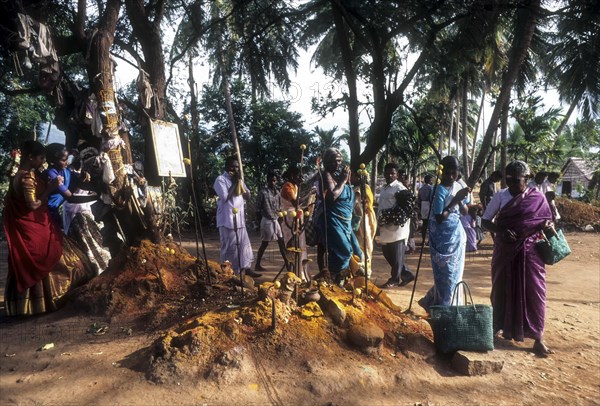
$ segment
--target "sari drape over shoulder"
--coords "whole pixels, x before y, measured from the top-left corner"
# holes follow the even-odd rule
[[[30,210],[27,205],[26,194],[33,192],[35,196],[40,196],[44,191],[46,186],[44,181],[33,172],[29,172],[11,182],[5,203],[4,225],[9,251],[9,272],[14,279],[18,293],[33,286],[49,274],[62,255],[62,233],[57,224],[50,219],[47,205],[43,204],[35,210]]]
[[[37,210],[28,210],[26,199],[35,199],[45,191],[45,183],[33,173],[23,174],[10,184],[6,200],[4,219],[4,226],[8,244],[8,273],[4,298],[7,314],[11,316],[37,314],[58,309],[64,302],[68,291],[84,283],[94,276],[94,270],[84,254],[63,234],[56,223],[50,219],[47,206],[44,202]]]
[[[352,229],[352,216],[354,205],[354,194],[350,186],[346,184],[337,199],[332,202],[326,199],[325,206],[325,212],[326,218],[320,215],[319,222],[319,229],[324,230],[327,234],[328,256],[328,266],[332,276],[349,268],[350,259],[353,254],[358,255],[362,260],[363,256],[357,239]]]
[[[435,214],[441,214],[443,210],[452,200],[461,187],[456,181],[452,187],[438,186],[432,199],[432,210],[429,222],[429,235],[431,260],[435,285],[433,291],[428,293],[427,305],[450,305],[454,289],[457,283],[463,279],[466,238],[465,231],[460,220],[459,206],[454,206],[450,211],[448,218],[438,224],[435,218]]]
[[[552,220],[552,214],[544,195],[535,189],[529,187],[526,191],[516,196],[499,211],[495,221],[500,228],[513,230],[517,236],[517,241],[511,243],[503,240],[501,234],[495,234],[495,244],[492,262],[492,287],[491,300],[494,311],[494,332],[502,330],[504,338],[521,341],[525,338],[542,339],[545,323],[546,282],[545,267],[535,248],[539,226],[547,220]]]

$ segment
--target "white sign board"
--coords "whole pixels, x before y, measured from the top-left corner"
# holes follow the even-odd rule
[[[178,128],[177,124],[156,120],[151,120],[152,135],[159,176],[186,177],[185,164],[184,165],[181,145]]]

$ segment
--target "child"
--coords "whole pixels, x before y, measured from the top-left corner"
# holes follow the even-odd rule
[[[469,209],[469,215],[471,215],[475,220],[475,228],[476,234],[477,244],[478,248],[484,238],[484,233],[481,224],[481,217],[483,209],[481,205],[476,205]]]
[[[553,191],[547,191],[545,194],[548,203],[551,209],[553,218],[553,222],[556,224],[561,217],[557,209],[555,199],[557,194]]]
[[[61,219],[60,211],[62,204],[66,201],[74,203],[85,203],[97,200],[97,195],[85,196],[74,196],[72,192],[76,186],[79,174],[67,167],[68,163],[68,152],[64,145],[57,143],[53,143],[46,146],[46,159],[49,166],[44,174],[50,179],[54,179],[60,176],[63,178],[63,184],[59,186],[57,190],[49,196],[48,201],[49,214],[59,227],[63,229],[63,222]]]
[[[51,218],[62,228],[64,233],[73,238],[79,247],[86,255],[94,267],[97,275],[107,268],[110,257],[110,253],[102,245],[102,238],[99,226],[94,220],[91,211],[91,203],[99,199],[97,194],[80,189],[76,183],[84,183],[78,173],[67,167],[68,153],[64,145],[56,143],[46,146],[46,157],[49,164],[46,174],[51,179],[61,176],[65,182],[48,198],[48,207]],[[63,213],[61,221],[61,205]]]

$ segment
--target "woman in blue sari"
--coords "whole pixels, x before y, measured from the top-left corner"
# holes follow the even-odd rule
[[[464,188],[456,181],[459,173],[458,166],[458,160],[452,156],[447,156],[441,162],[443,169],[440,183],[436,188],[432,201],[431,214],[429,222],[429,235],[431,259],[434,278],[434,286],[422,300],[418,303],[428,311],[430,305],[450,305],[454,288],[462,279],[464,264],[466,240],[466,235],[460,219],[461,214],[467,214],[467,209],[464,200],[470,192],[470,188]]]
[[[356,254],[362,259],[362,253],[352,228],[352,217],[354,206],[354,194],[350,185],[350,169],[342,164],[342,155],[337,149],[331,148],[326,150],[323,157],[324,169],[322,190],[324,191],[324,216],[320,217],[318,224],[320,229],[325,231],[328,256],[328,269],[333,279],[339,283],[343,283],[341,272],[348,269],[352,255]]]

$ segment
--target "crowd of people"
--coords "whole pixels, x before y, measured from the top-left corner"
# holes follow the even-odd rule
[[[544,357],[552,352],[543,342],[545,311],[545,266],[534,248],[540,230],[550,228],[559,217],[554,202],[557,174],[538,173],[528,185],[529,169],[523,161],[513,161],[504,169],[507,188],[499,190],[497,185],[503,178],[502,171],[494,171],[479,186],[479,202],[475,202],[472,189],[461,179],[459,160],[449,155],[441,161],[441,171],[437,180],[435,175],[425,175],[414,196],[405,176],[395,163],[388,163],[384,169],[385,184],[377,190],[377,199],[369,186],[343,164],[341,151],[329,149],[323,153],[323,169],[305,185],[306,194],[301,197],[303,181],[301,170],[293,166],[286,171],[286,181],[279,191],[277,174],[269,173],[266,186],[259,195],[257,210],[262,241],[254,270],[250,267],[251,253],[241,253],[247,275],[259,276],[267,270],[260,263],[269,241],[277,241],[286,268],[291,270],[290,246],[302,257],[302,279],[311,279],[306,269],[307,246],[302,223],[314,223],[318,236],[315,241],[319,271],[315,278],[326,275],[342,286],[353,261],[363,263],[362,269],[370,273],[375,240],[380,245],[382,254],[390,267],[390,278],[380,287],[389,288],[406,286],[415,279],[405,260],[416,225],[420,222],[423,244],[428,243],[434,284],[418,303],[427,311],[433,305],[450,305],[455,287],[463,278],[466,252],[477,251],[484,237],[484,230],[491,233],[494,243],[491,301],[494,309],[494,332],[506,338],[521,341],[526,337],[534,340],[533,350]],[[222,243],[222,260],[238,261],[235,253],[224,251],[231,243]],[[225,204],[235,187],[235,181],[229,184],[228,193],[219,193],[219,204]],[[298,219],[297,212],[312,214],[297,226],[286,219]],[[459,291],[458,304],[464,302]]]
[[[414,195],[404,174],[394,162],[384,166],[385,183],[374,196],[364,173],[352,174],[339,150],[330,147],[322,155],[323,168],[305,183],[301,168],[292,165],[283,173],[284,183],[276,172],[266,173],[266,184],[256,198],[256,219],[259,225],[261,242],[255,261],[246,225],[245,206],[252,193],[242,179],[238,158],[226,158],[224,172],[216,178],[213,187],[217,197],[216,223],[220,238],[220,260],[229,261],[236,274],[242,272],[251,277],[261,277],[266,270],[261,264],[269,242],[276,242],[283,262],[282,270],[295,271],[304,281],[326,276],[341,286],[352,273],[370,273],[375,242],[380,245],[382,254],[390,267],[390,276],[381,288],[403,287],[414,281],[415,276],[406,263],[406,256],[419,221],[423,245],[428,242],[434,285],[418,303],[427,311],[432,305],[450,305],[455,286],[463,279],[466,251],[478,251],[485,229],[492,234],[494,250],[491,268],[492,284],[491,300],[494,310],[494,331],[508,339],[534,338],[534,351],[542,356],[551,353],[543,341],[546,290],[544,264],[534,248],[540,230],[550,228],[560,217],[555,205],[557,173],[538,172],[528,184],[530,170],[524,162],[514,160],[505,169],[504,180],[508,188],[498,190],[496,184],[504,178],[502,172],[495,171],[479,185],[479,204],[462,179],[458,160],[450,155],[442,159],[438,175],[425,175]],[[67,149],[59,144],[43,145],[33,140],[22,144],[20,163],[10,183],[4,216],[9,252],[9,270],[5,293],[6,310],[9,315],[38,314],[58,308],[69,290],[80,285],[107,268],[112,253],[105,248],[91,205],[100,199],[98,193],[89,187],[89,175],[81,166],[81,158],[69,163]],[[311,276],[308,267],[308,244],[317,246],[318,274]],[[312,233],[308,243],[306,234],[310,227]],[[40,171],[45,161],[49,163],[46,170]]]

